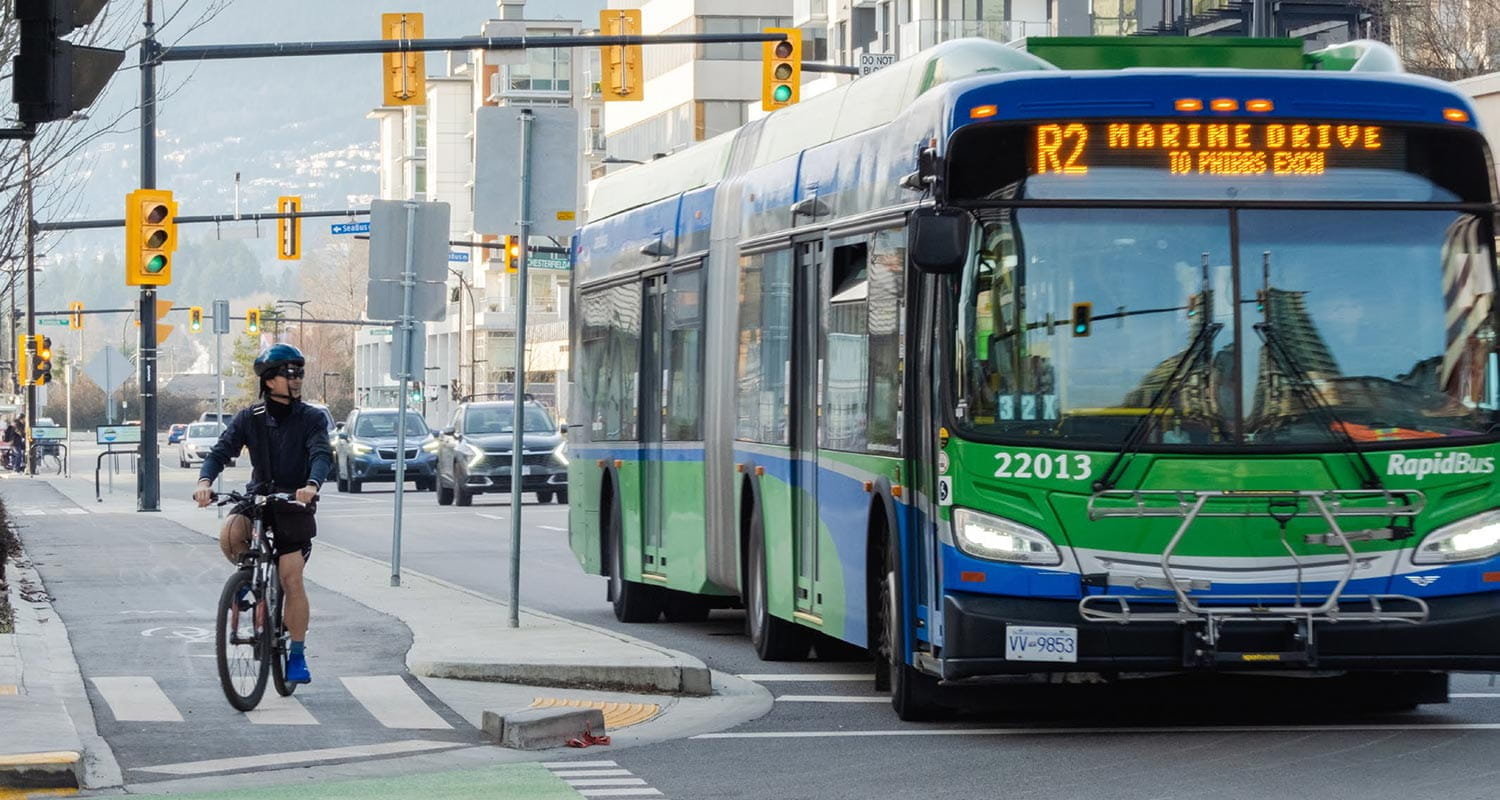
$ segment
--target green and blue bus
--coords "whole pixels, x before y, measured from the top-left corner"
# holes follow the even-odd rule
[[[744,605],[750,642],[763,659],[803,659],[816,650],[868,649],[902,719],[939,714],[952,687],[1003,680],[1111,680],[1166,673],[1255,670],[1349,677],[1386,705],[1445,701],[1450,671],[1500,669],[1500,412],[1500,363],[1496,352],[1493,165],[1469,102],[1445,83],[1404,74],[1388,47],[1362,42],[1307,54],[1297,40],[1041,40],[1017,48],[981,40],[953,41],[684,151],[598,180],[574,245],[570,544],[587,571],[605,575],[619,620],[700,619],[714,606]]]

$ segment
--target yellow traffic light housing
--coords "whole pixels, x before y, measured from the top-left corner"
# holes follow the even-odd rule
[[[382,54],[383,72],[383,102],[385,106],[426,105],[426,75],[424,54],[420,52],[393,52]],[[381,16],[382,38],[388,40],[423,39],[423,15],[419,13],[386,13]]]
[[[198,306],[193,306],[189,308],[189,325],[190,331],[194,333],[201,332],[202,328],[203,314],[203,308]]]
[[[83,316],[84,304],[78,301],[70,302],[69,328],[75,330],[81,330],[83,327]]]
[[[1073,304],[1072,311],[1072,336],[1077,337],[1086,337],[1091,335],[1092,325],[1092,302],[1078,302]]]
[[[503,263],[506,273],[518,273],[521,248],[519,236],[506,234],[503,238]]]
[[[16,345],[15,376],[18,386],[30,385],[31,367],[31,337],[23,335],[15,337]]]
[[[50,337],[39,335],[32,335],[34,356],[31,374],[31,380],[34,385],[43,386],[50,382],[52,378],[52,357]]]
[[[126,212],[126,285],[133,286],[151,285],[157,286],[170,284],[172,259],[177,245],[176,219],[178,206],[169,190],[139,189],[127,195]]]
[[[302,219],[298,217],[278,217],[277,222],[278,260],[299,260],[302,237]],[[279,214],[295,214],[301,210],[301,201],[299,196],[283,196],[278,198],[277,210]]]
[[[253,308],[246,311],[246,333],[253,335],[260,333],[261,313],[260,309]]]
[[[619,46],[601,46],[601,63],[604,73],[601,82],[601,96],[604,101],[639,101],[644,99],[643,49],[641,45]],[[638,9],[605,9],[600,11],[600,30],[602,35],[613,36],[640,35],[642,27],[642,12]]]
[[[784,40],[763,42],[762,106],[764,111],[774,111],[797,103],[800,98],[802,59],[802,32],[797,28],[767,28],[764,32],[768,34],[779,34],[785,36]]]

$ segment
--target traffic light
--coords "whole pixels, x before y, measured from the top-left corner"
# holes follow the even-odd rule
[[[506,234],[503,238],[503,246],[502,253],[504,269],[508,273],[518,273],[521,248],[519,236]]]
[[[194,333],[201,332],[202,328],[203,314],[203,308],[198,306],[193,306],[189,308],[189,325],[190,331]]]
[[[1085,337],[1090,335],[1092,326],[1092,302],[1079,302],[1072,305],[1072,336],[1077,337]]]
[[[601,82],[601,92],[603,101],[639,101],[644,99],[643,48],[639,45],[625,46],[606,46],[601,48],[601,63],[604,73]],[[605,9],[600,11],[600,30],[603,35],[614,36],[641,35],[642,13],[640,9]]]
[[[170,284],[172,257],[177,246],[176,221],[178,206],[169,190],[139,189],[127,195],[126,214],[126,285],[134,286],[151,285],[157,286]]]
[[[300,260],[302,221],[301,217],[277,217],[278,260]],[[301,203],[299,196],[283,196],[278,198],[278,214],[293,214],[300,211]]]
[[[768,34],[780,34],[786,36],[784,40],[763,42],[763,73],[762,106],[764,111],[774,111],[799,102],[802,64],[802,47],[801,30],[793,28],[767,28],[764,32]]]
[[[259,334],[260,330],[261,317],[261,313],[260,309],[252,308],[247,310],[246,315],[246,333],[252,335]]]
[[[124,59],[124,51],[78,46],[62,38],[76,29],[87,26],[100,12],[107,0],[16,0],[13,13],[19,24],[19,50],[13,61],[13,100],[17,105],[20,122],[30,125],[64,119],[90,105],[98,96]]]
[[[51,341],[49,336],[33,335],[33,362],[31,372],[31,381],[34,385],[41,386],[45,385],[51,381],[52,363]]]
[[[83,302],[75,301],[70,303],[69,328],[75,330],[81,330],[83,327],[83,314],[84,306]]]
[[[426,105],[426,75],[424,54],[420,52],[393,52],[382,54],[383,72],[383,101],[385,106]],[[382,13],[382,38],[389,40],[423,39],[423,15],[419,13]]]
[[[30,354],[31,336],[21,335],[15,338],[17,352],[15,363],[15,377],[18,386],[25,386],[30,384],[31,368],[32,364]]]

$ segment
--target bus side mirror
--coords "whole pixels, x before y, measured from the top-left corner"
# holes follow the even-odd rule
[[[945,275],[959,273],[967,262],[970,248],[970,218],[967,212],[954,209],[920,208],[913,211],[908,221],[908,245],[912,264],[919,270],[928,274]]]

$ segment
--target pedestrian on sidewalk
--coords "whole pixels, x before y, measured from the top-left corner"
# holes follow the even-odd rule
[[[24,470],[25,459],[24,455],[25,443],[24,422],[19,418],[9,418],[6,423],[3,440],[7,448],[6,456],[11,469],[18,472]]]
[[[297,348],[282,342],[262,351],[252,365],[259,379],[262,400],[236,414],[204,460],[194,498],[201,508],[213,502],[212,483],[231,460],[248,447],[253,472],[246,494],[294,493],[297,503],[271,503],[266,506],[265,525],[272,530],[284,599],[284,620],[292,641],[286,669],[287,683],[309,683],[311,679],[305,656],[305,639],[311,615],[302,575],[316,534],[315,516],[317,495],[333,464],[323,411],[302,402],[302,383],[305,373],[305,358]],[[227,516],[220,537],[221,551],[235,564],[248,549],[252,532],[247,505],[241,504]]]

